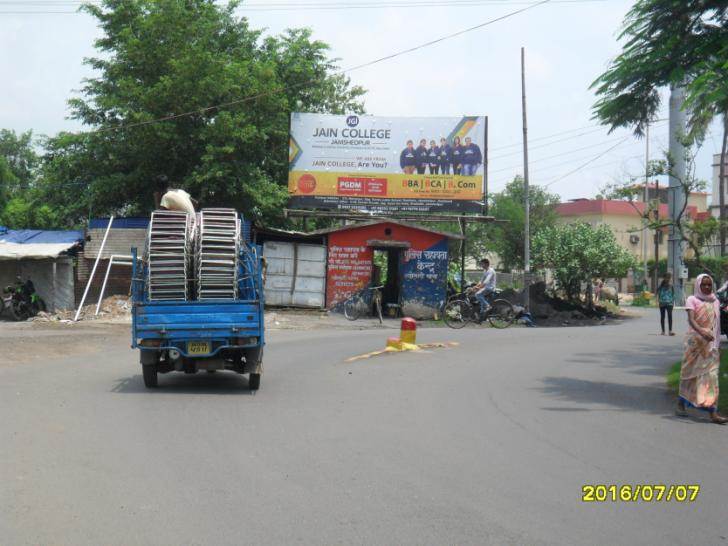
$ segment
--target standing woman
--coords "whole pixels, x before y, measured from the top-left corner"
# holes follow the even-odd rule
[[[460,142],[460,137],[456,136],[453,141],[453,144],[451,152],[451,157],[453,169],[453,174],[457,175],[461,175],[462,163],[463,147]]]
[[[658,301],[660,312],[661,335],[665,335],[665,316],[666,314],[668,319],[669,335],[674,337],[673,326],[673,315],[672,315],[674,303],[674,289],[671,283],[671,275],[667,274],[662,280],[657,292]]]
[[[441,137],[440,142],[438,158],[440,174],[450,174],[451,158],[451,148],[446,139]]]
[[[416,163],[416,169],[418,174],[425,174],[427,166],[429,163],[428,154],[427,143],[426,139],[421,139],[419,146],[415,149]]]
[[[728,420],[717,412],[719,389],[718,379],[720,362],[719,351],[719,304],[713,290],[713,280],[708,274],[702,274],[697,277],[693,296],[689,297],[686,302],[689,326],[685,341],[685,351],[680,373],[679,396],[676,413],[680,416],[687,416],[686,406],[690,406],[709,412],[711,421],[717,424],[725,424]]]
[[[430,140],[430,147],[428,151],[428,158],[429,174],[438,174],[439,168],[439,161],[438,157],[440,152],[435,140]]]

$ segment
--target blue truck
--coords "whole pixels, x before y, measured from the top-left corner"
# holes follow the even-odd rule
[[[262,371],[263,350],[265,343],[264,324],[263,267],[261,248],[242,240],[239,250],[236,298],[232,299],[207,299],[203,301],[156,301],[150,299],[148,273],[149,261],[137,259],[137,248],[132,249],[133,262],[132,281],[132,348],[139,348],[144,383],[147,388],[157,388],[158,374],[175,371],[193,374],[202,371],[213,373],[220,370],[229,370],[242,374],[249,374],[248,386],[252,390],[259,390]]]

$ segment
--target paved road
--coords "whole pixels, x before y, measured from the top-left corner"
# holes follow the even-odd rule
[[[657,336],[654,311],[612,326],[564,329],[463,330],[431,329],[420,331],[421,341],[459,341],[461,346],[419,354],[402,354],[346,364],[344,358],[381,347],[384,331],[274,332],[270,336],[261,391],[253,395],[246,390],[246,378],[232,374],[162,376],[160,391],[144,391],[135,354],[129,349],[125,329],[62,331],[66,343],[74,335],[83,343],[80,356],[54,351],[49,359],[31,358],[21,364],[0,360],[0,544],[528,544],[721,544],[728,535],[725,506],[728,495],[728,428],[673,417],[662,374],[679,355],[680,339]],[[581,487],[588,483],[699,483],[703,488],[695,504],[582,504]],[[52,345],[56,331],[32,333],[37,347]],[[0,325],[3,344],[21,335]]]

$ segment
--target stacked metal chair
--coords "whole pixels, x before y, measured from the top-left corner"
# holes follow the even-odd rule
[[[206,208],[201,211],[197,236],[197,291],[198,300],[230,299],[237,299],[238,259],[240,240],[240,219],[235,209],[217,208]]]
[[[152,212],[150,225],[147,236],[148,292],[149,300],[153,301],[180,300],[187,300],[189,295],[188,289],[189,273],[189,252],[191,248],[192,224],[192,219],[186,212],[159,210]]]

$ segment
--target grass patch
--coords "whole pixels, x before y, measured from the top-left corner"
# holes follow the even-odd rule
[[[620,307],[616,304],[611,301],[601,301],[597,304],[605,308],[607,312],[613,315],[620,315]]]
[[[719,401],[718,406],[721,413],[728,413],[728,351],[722,350],[720,354],[721,361],[719,375]],[[681,362],[676,362],[669,370],[666,377],[668,388],[677,395],[680,378],[680,372]]]
[[[633,300],[631,305],[637,307],[652,307],[656,304],[653,301],[653,294],[647,291],[645,291],[634,295]]]

